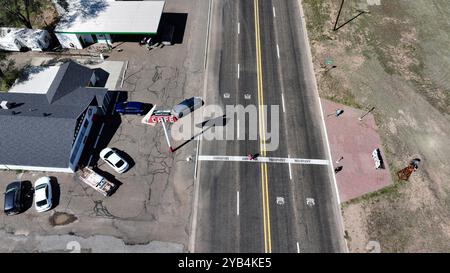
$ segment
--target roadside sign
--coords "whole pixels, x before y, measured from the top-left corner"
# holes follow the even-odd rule
[[[164,122],[169,123],[173,123],[177,121],[177,119],[175,116],[171,115],[170,110],[156,110],[156,106],[152,106],[154,107],[145,115],[141,121],[143,123],[149,125],[154,126],[158,123]]]
[[[149,118],[148,123],[152,124],[161,123],[159,122],[173,123],[177,121],[177,118],[174,116],[154,116],[154,115]]]

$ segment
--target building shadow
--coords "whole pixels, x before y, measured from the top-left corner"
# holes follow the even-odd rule
[[[117,91],[112,99],[113,102],[109,105],[104,116],[98,116],[97,121],[93,125],[90,132],[87,140],[86,141],[84,150],[78,164],[80,166],[93,166],[98,160],[100,151],[106,147],[110,142],[119,128],[122,121],[120,115],[114,112],[113,110],[115,106],[114,102],[122,100],[126,101],[128,96],[126,92]]]
[[[173,35],[172,44],[181,44],[183,43],[185,31],[188,15],[187,13],[165,13],[163,12],[161,17],[160,24],[158,29],[158,33],[161,38],[162,33],[161,32],[168,27],[166,26],[174,26],[175,29]]]
[[[53,209],[59,205],[60,199],[60,186],[58,182],[57,183],[57,178],[53,176],[50,176],[50,181],[52,192],[52,208],[50,209]]]

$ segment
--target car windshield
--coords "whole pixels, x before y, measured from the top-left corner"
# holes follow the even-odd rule
[[[37,204],[36,202],[37,206],[43,206],[47,204],[47,200],[43,199],[45,200],[38,201]]]
[[[187,100],[186,100],[181,103],[183,105],[189,106],[194,104],[194,99],[192,98]]]
[[[121,160],[117,162],[116,167],[118,167],[118,168],[124,165],[124,161],[122,160]]]
[[[40,184],[42,185],[38,185],[35,189],[36,190],[42,189],[46,187],[46,185],[44,184]]]
[[[110,152],[106,153],[105,158],[107,158],[111,156],[114,152],[112,151],[108,151]]]
[[[5,192],[5,194],[7,194],[11,192],[16,191],[16,188],[14,187],[10,189]]]

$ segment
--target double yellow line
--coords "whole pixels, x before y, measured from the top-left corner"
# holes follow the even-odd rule
[[[254,0],[255,31],[256,49],[256,61],[257,79],[258,99],[259,121],[259,126],[260,154],[265,157],[267,153],[265,140],[266,138],[265,120],[264,97],[263,91],[261,51],[260,33],[259,12],[259,4],[258,0]],[[272,253],[271,239],[270,214],[268,192],[268,184],[267,163],[261,163],[261,184],[262,194],[264,231],[264,249],[265,253]]]

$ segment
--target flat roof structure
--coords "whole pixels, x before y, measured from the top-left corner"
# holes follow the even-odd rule
[[[20,77],[18,80],[11,88],[8,92],[11,93],[17,93],[40,94],[46,94],[50,87],[60,68],[59,66],[51,66],[47,67],[30,67],[23,72],[26,79],[22,80]]]
[[[71,1],[71,11],[62,16],[61,20],[54,31],[60,33],[79,34],[156,34],[158,29],[159,24],[165,3],[165,1],[110,1],[102,0],[92,1],[78,0],[76,1]]]

